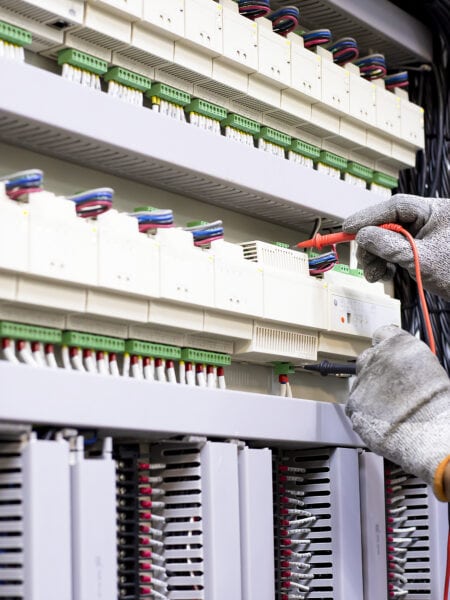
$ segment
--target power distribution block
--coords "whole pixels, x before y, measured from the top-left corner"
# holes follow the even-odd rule
[[[371,82],[366,80],[358,74],[350,71],[349,80],[349,112],[350,116],[373,126],[376,124],[376,86]]]

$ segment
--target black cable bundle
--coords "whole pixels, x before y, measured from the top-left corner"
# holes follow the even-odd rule
[[[433,33],[435,42],[434,53],[434,65],[428,70],[410,71],[410,100],[425,108],[425,134],[426,140],[425,151],[419,153],[415,169],[403,171],[400,177],[399,191],[426,197],[450,198],[450,55],[450,0],[429,0],[423,3],[423,20],[428,21]],[[402,315],[403,327],[414,335],[419,334],[422,339],[426,339],[424,325],[420,309],[416,284],[405,271],[399,269],[396,276],[396,293],[402,302]],[[438,357],[445,369],[450,375],[450,303],[427,292],[426,296],[430,312]]]

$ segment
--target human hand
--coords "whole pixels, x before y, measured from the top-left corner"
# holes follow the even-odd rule
[[[419,255],[423,284],[427,290],[450,301],[450,199],[432,199],[402,194],[396,194],[389,200],[360,211],[347,219],[343,224],[343,232],[357,234],[356,241],[358,245],[357,256],[368,281],[373,282],[383,279],[390,279],[395,271],[395,264],[405,268],[414,279],[415,275],[414,261],[410,244],[401,234],[375,226],[385,223],[398,223],[410,232],[415,238]]]
[[[346,409],[355,430],[370,449],[399,465],[407,472],[414,474],[433,486],[436,495],[441,501],[450,500],[449,491],[444,489],[444,474],[450,463],[450,382],[445,371],[425,344],[399,328],[391,325],[379,329],[374,333],[373,345],[360,356],[357,362],[357,377],[352,387]]]

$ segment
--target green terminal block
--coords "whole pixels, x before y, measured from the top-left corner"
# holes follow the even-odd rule
[[[123,353],[125,348],[125,341],[121,339],[117,338],[95,335],[83,332],[65,331],[62,335],[62,342],[64,346],[67,346],[100,351],[119,353]]]
[[[9,42],[17,46],[24,46],[28,45],[32,43],[32,34],[24,29],[15,26],[3,21],[0,21],[0,39],[4,41]]]
[[[271,244],[281,248],[289,249],[290,247],[288,243],[277,241],[271,242]]]
[[[351,274],[349,266],[344,264],[337,264],[333,267],[332,271],[350,275]]]
[[[177,347],[150,342],[135,340],[127,340],[125,344],[125,350],[128,354],[142,356],[165,359],[178,360],[181,358],[181,349]]]
[[[360,278],[364,278],[364,271],[361,269],[358,268],[354,269],[350,269],[350,274],[353,276]]]
[[[202,115],[221,122],[227,117],[227,110],[221,106],[205,101],[201,99],[193,99],[190,103],[186,108],[187,113],[194,113]]]
[[[0,321],[0,337],[5,338],[16,339],[33,342],[60,344],[62,339],[62,332],[57,329],[11,322],[5,321]]]
[[[137,73],[128,70],[121,67],[116,66],[110,68],[104,76],[104,81],[113,81],[128,87],[144,92],[148,91],[151,87],[152,84],[150,79]]]
[[[303,156],[307,158],[313,159],[314,161],[318,161],[320,157],[320,148],[311,144],[310,144],[298,139],[293,139],[291,145],[289,149],[294,152]]]
[[[260,133],[261,127],[259,123],[246,117],[234,113],[230,113],[220,124],[224,127],[229,126],[242,132],[250,134],[255,136]]]
[[[328,151],[322,150],[320,154],[319,162],[340,170],[341,171],[345,171],[347,168],[348,161],[344,158]]]
[[[158,210],[160,210],[155,207],[151,206],[142,206],[138,207],[133,208],[133,212],[152,212]]]
[[[208,221],[198,220],[197,221],[193,221],[187,222],[186,227],[190,228],[193,227],[203,226],[208,224]]]
[[[189,348],[183,348],[181,351],[181,359],[188,362],[211,365],[214,366],[229,366],[231,363],[231,356],[227,354],[213,352],[200,350]]]
[[[70,48],[62,50],[58,54],[58,65],[68,64],[81,69],[98,75],[102,75],[106,73],[108,69],[107,62],[86,53]]]
[[[381,172],[375,172],[373,175],[372,182],[378,185],[391,189],[398,188],[398,179],[396,178]]]
[[[289,148],[291,145],[292,139],[289,135],[282,132],[269,127],[262,126],[259,134],[254,137],[265,139],[266,141],[285,148]]]
[[[162,83],[154,83],[146,94],[147,98],[151,98],[155,97],[168,102],[181,106],[186,106],[191,103],[191,98],[190,94],[175,88]]]
[[[368,182],[372,181],[374,173],[372,169],[360,164],[356,162],[350,161],[347,166],[346,172],[349,174],[364,180]]]
[[[286,362],[277,362],[272,364],[274,364],[274,371],[275,375],[285,375],[294,374],[295,370],[294,366],[290,363]]]

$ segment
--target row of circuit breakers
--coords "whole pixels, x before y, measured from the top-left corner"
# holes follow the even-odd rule
[[[446,505],[438,503],[426,485],[375,455],[350,448],[280,449],[250,448],[236,441],[220,442],[197,438],[151,443],[77,437],[66,439],[62,433],[27,433],[0,441],[0,528],[0,597],[11,600],[134,600],[149,598],[163,600],[384,600],[391,598],[434,600],[441,598],[445,552]]]

